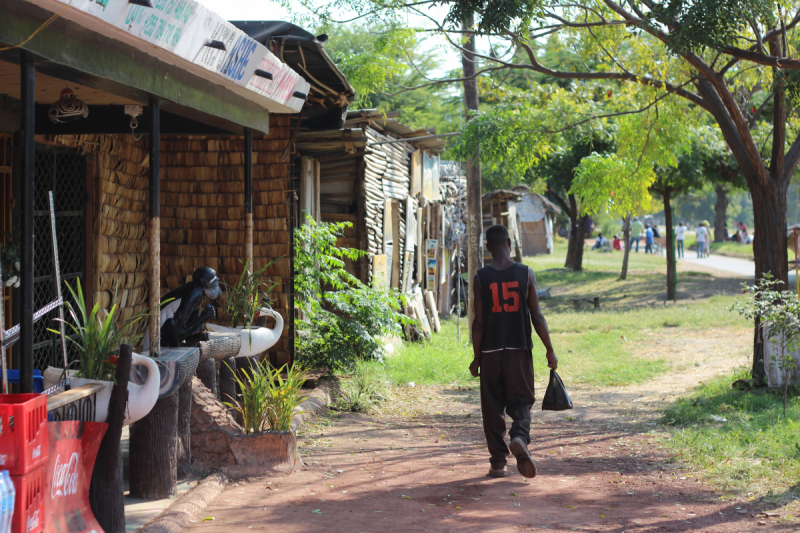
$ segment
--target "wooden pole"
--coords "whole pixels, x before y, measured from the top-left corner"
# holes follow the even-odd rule
[[[120,355],[115,374],[116,383],[113,387],[109,403],[107,420],[108,428],[101,442],[92,476],[90,491],[90,502],[92,511],[105,533],[125,533],[125,524],[122,457],[120,445],[128,393],[127,387],[119,387],[120,383],[127,383],[132,361],[132,345],[122,344],[120,348]]]
[[[22,146],[22,161],[20,209],[21,213],[20,218],[21,229],[20,234],[20,269],[21,273],[20,296],[20,339],[19,343],[20,379],[21,393],[33,393],[33,324],[34,302],[34,158],[35,67],[33,54],[22,49],[21,58]]]
[[[157,95],[150,95],[148,112],[150,116],[149,186],[150,238],[150,288],[149,303],[151,312],[150,319],[150,355],[155,358],[160,352],[160,299],[161,295],[160,278],[160,103]]]
[[[480,255],[480,240],[482,233],[481,176],[479,149],[467,158],[466,174],[467,184],[468,245],[468,278],[471,289],[478,269],[483,261]],[[462,53],[462,69],[464,78],[471,78],[464,81],[465,112],[467,122],[471,119],[470,111],[477,111],[479,107],[477,76],[477,58],[467,52],[475,53],[475,43],[474,34],[468,33],[469,37],[462,47],[467,51]],[[471,31],[474,24],[474,17],[471,13],[464,22],[464,30]],[[470,332],[471,339],[471,328],[474,318],[474,309],[472,304],[468,305]]]
[[[244,130],[245,151],[244,156],[244,163],[245,167],[244,176],[245,226],[245,248],[246,258],[251,272],[255,271],[253,255],[253,215],[252,172],[252,129],[247,126]]]

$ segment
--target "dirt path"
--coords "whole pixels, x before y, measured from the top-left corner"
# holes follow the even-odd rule
[[[400,390],[392,407],[381,416],[344,414],[328,417],[299,437],[306,466],[290,475],[247,479],[229,487],[205,512],[209,519],[192,527],[205,533],[232,533],[251,529],[287,532],[448,532],[523,531],[646,532],[657,531],[712,532],[791,531],[797,528],[773,518],[760,517],[748,497],[723,499],[709,486],[679,468],[653,432],[660,406],[696,384],[741,363],[750,341],[748,329],[736,334],[724,330],[705,332],[694,340],[655,334],[640,350],[674,354],[676,370],[643,385],[610,389],[574,387],[570,390],[577,410],[559,413],[543,413],[535,407],[531,449],[540,471],[534,480],[523,479],[510,461],[511,476],[500,480],[486,477],[488,459],[482,432],[477,391],[417,387]]]

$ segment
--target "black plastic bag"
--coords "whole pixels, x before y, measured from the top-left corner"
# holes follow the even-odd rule
[[[555,371],[551,369],[549,383],[542,402],[542,410],[559,411],[572,409],[573,405],[561,379]]]

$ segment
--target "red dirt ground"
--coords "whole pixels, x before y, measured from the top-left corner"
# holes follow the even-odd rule
[[[629,411],[624,413],[595,408],[558,413],[534,411],[531,450],[540,472],[535,479],[525,480],[517,473],[512,456],[507,479],[487,478],[488,462],[475,391],[415,388],[403,394],[413,397],[414,408],[380,416],[335,414],[300,436],[305,465],[289,475],[281,474],[243,480],[231,485],[205,512],[206,519],[191,527],[201,533],[225,533],[261,530],[288,532],[478,532],[535,531],[539,530],[597,532],[705,532],[795,531],[790,519],[760,514],[774,510],[762,501],[749,501],[747,496],[723,498],[712,487],[681,471],[652,433],[654,415],[626,400]],[[572,397],[576,404],[597,405],[597,392],[575,390]]]

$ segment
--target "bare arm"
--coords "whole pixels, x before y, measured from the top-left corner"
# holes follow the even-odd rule
[[[545,319],[540,309],[536,281],[534,272],[529,267],[528,286],[528,304],[534,329],[544,345],[546,349],[546,357],[548,361],[548,367],[554,370],[557,368],[558,360],[555,354],[551,341],[547,324]]]
[[[472,335],[474,358],[469,368],[473,377],[478,377],[481,357],[481,347],[484,328],[483,317],[483,306],[481,289],[479,279],[476,273],[472,283],[472,297],[474,308],[474,318],[472,326]]]

